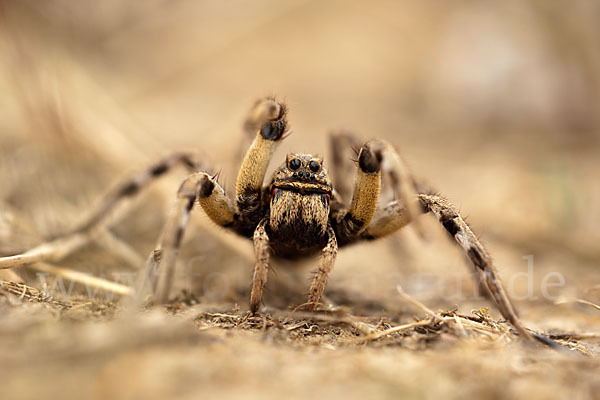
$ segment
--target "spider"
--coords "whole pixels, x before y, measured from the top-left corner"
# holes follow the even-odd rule
[[[256,102],[249,111],[244,127],[254,138],[244,157],[235,185],[235,198],[229,198],[215,177],[206,172],[194,172],[185,179],[178,190],[176,205],[163,230],[158,246],[149,259],[148,268],[159,272],[155,300],[161,304],[167,301],[172,282],[175,261],[190,214],[195,204],[199,204],[213,222],[253,241],[256,259],[249,302],[250,311],[255,315],[259,310],[272,256],[284,258],[296,258],[320,254],[318,265],[311,282],[307,302],[300,308],[313,312],[318,306],[339,248],[360,241],[369,241],[389,235],[411,223],[416,224],[418,214],[431,213],[465,253],[479,277],[480,284],[485,287],[501,313],[525,339],[549,340],[528,331],[521,323],[500,281],[491,257],[453,205],[440,195],[433,194],[411,176],[397,151],[388,142],[377,139],[366,142],[356,152],[355,167],[342,156],[343,147],[357,141],[348,135],[332,135],[332,177],[324,166],[322,158],[306,154],[289,153],[285,161],[277,168],[268,184],[263,186],[269,162],[276,147],[285,137],[288,130],[287,107],[273,98],[265,98]],[[152,180],[164,174],[177,164],[182,164],[193,170],[206,169],[204,164],[183,153],[166,158],[124,183],[104,199],[97,211],[73,231],[72,235],[89,233],[120,200],[135,195]],[[383,176],[395,196],[386,204],[378,206]],[[38,250],[5,259],[6,263],[38,260]],[[348,166],[357,170],[353,188],[346,177]],[[339,187],[334,188],[332,178]]]

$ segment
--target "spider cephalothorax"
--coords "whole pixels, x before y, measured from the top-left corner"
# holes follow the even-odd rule
[[[271,248],[277,256],[294,257],[303,256],[322,249],[327,240],[327,229],[329,221],[330,205],[332,186],[327,170],[323,166],[323,159],[307,154],[288,154],[286,161],[275,172],[269,188],[270,195],[268,232],[271,238]]]
[[[332,135],[331,180],[322,159],[306,154],[289,154],[285,162],[276,171],[268,184],[264,187],[265,173],[276,146],[283,140],[287,125],[287,107],[271,97],[256,102],[250,111],[244,127],[254,138],[243,160],[236,182],[234,199],[230,199],[214,177],[205,172],[196,172],[187,177],[178,191],[176,208],[163,231],[159,247],[152,254],[149,271],[156,268],[162,273],[154,275],[155,301],[164,302],[168,299],[177,253],[190,213],[197,202],[213,222],[253,241],[256,258],[250,296],[250,311],[255,314],[259,309],[270,266],[271,254],[289,259],[320,252],[319,263],[310,285],[308,300],[303,307],[312,311],[318,306],[326,285],[328,275],[334,264],[338,248],[357,241],[377,239],[393,233],[416,220],[417,215],[424,212],[433,214],[471,262],[474,270],[505,318],[525,337],[531,338],[531,334],[520,323],[499,279],[491,257],[452,204],[439,195],[433,195],[411,176],[396,150],[384,140],[372,140],[361,146],[351,135]],[[174,165],[182,164],[192,169],[196,164],[188,154],[178,154],[167,158],[131,179],[106,198],[99,208],[74,233],[75,240],[84,234],[89,234],[121,199],[134,195],[152,180],[164,174]],[[386,176],[393,194],[391,202],[379,204],[382,175]],[[32,260],[39,261],[41,256],[35,252],[6,258],[3,263],[11,265]],[[359,149],[356,166],[344,152],[351,145]]]

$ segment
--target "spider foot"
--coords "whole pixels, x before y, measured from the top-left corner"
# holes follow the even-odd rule
[[[248,114],[247,118],[244,125],[246,132],[253,133],[259,130],[262,137],[267,140],[277,141],[281,139],[286,130],[287,124],[287,109],[285,104],[278,102],[273,98],[267,98],[257,101]]]
[[[359,166],[363,172],[368,173],[375,173],[379,171],[382,159],[382,153],[380,149],[375,149],[368,143],[361,148],[359,153],[358,162]]]
[[[317,301],[318,302],[313,301],[309,301],[294,308],[293,312],[301,311],[302,312],[312,312],[316,311],[319,305],[322,305]]]

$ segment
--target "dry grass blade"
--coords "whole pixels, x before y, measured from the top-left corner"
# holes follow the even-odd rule
[[[75,234],[70,236],[52,241],[44,243],[22,254],[0,258],[0,269],[5,269],[21,267],[27,265],[37,262],[46,261],[59,261],[84,245],[90,240],[89,236],[84,234]]]
[[[563,297],[553,302],[556,305],[570,303],[578,303],[590,306],[598,310],[600,310],[600,305],[595,304],[589,301],[583,299],[572,297]]]
[[[30,268],[40,271],[67,278],[73,281],[84,285],[87,287],[92,287],[101,289],[121,295],[129,296],[133,296],[133,291],[130,287],[104,279],[92,276],[88,274],[42,262],[35,263]]]
[[[404,291],[400,285],[396,285],[398,286],[396,287],[397,291],[403,299],[412,304],[418,308],[422,310],[427,314],[438,320],[440,320],[440,318],[438,314],[437,314],[428,307],[422,303],[412,297],[405,292]]]
[[[391,334],[409,330],[417,327],[426,326],[430,326],[435,324],[434,319],[426,319],[428,320],[423,320],[412,323],[402,325],[391,328],[381,331],[371,333],[365,336],[350,340],[350,342],[355,343],[361,343],[380,338]]]

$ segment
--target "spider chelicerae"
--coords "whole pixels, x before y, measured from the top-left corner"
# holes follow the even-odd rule
[[[288,127],[286,106],[273,98],[265,98],[256,102],[249,111],[244,127],[254,138],[244,157],[236,182],[234,199],[229,198],[215,177],[206,172],[194,172],[185,179],[178,190],[176,205],[163,230],[158,246],[149,259],[148,269],[157,272],[154,301],[166,303],[171,288],[176,257],[192,209],[197,202],[214,223],[253,240],[256,259],[250,296],[250,312],[258,313],[272,257],[297,258],[320,253],[319,261],[310,284],[308,299],[300,308],[312,312],[318,307],[339,248],[358,241],[377,239],[389,235],[411,223],[418,224],[418,214],[431,213],[465,253],[478,275],[480,284],[485,287],[501,313],[523,337],[548,343],[548,339],[527,330],[521,323],[500,281],[491,257],[453,205],[440,195],[434,194],[413,178],[396,150],[388,142],[378,139],[369,141],[361,146],[353,136],[346,134],[331,135],[332,175],[324,167],[322,158],[306,154],[288,154],[284,163],[277,168],[268,184],[264,185],[267,168],[275,148],[284,139]],[[0,267],[8,268],[64,254],[81,245],[81,236],[92,232],[122,199],[135,195],[150,182],[180,163],[194,171],[206,170],[206,165],[189,154],[178,153],[162,160],[124,183],[103,199],[98,209],[70,234],[50,245],[41,246],[21,255],[0,259]],[[382,177],[389,184],[393,199],[386,204],[379,205]],[[355,165],[343,155],[346,148],[357,146]],[[356,179],[351,183],[352,168],[356,169]]]

